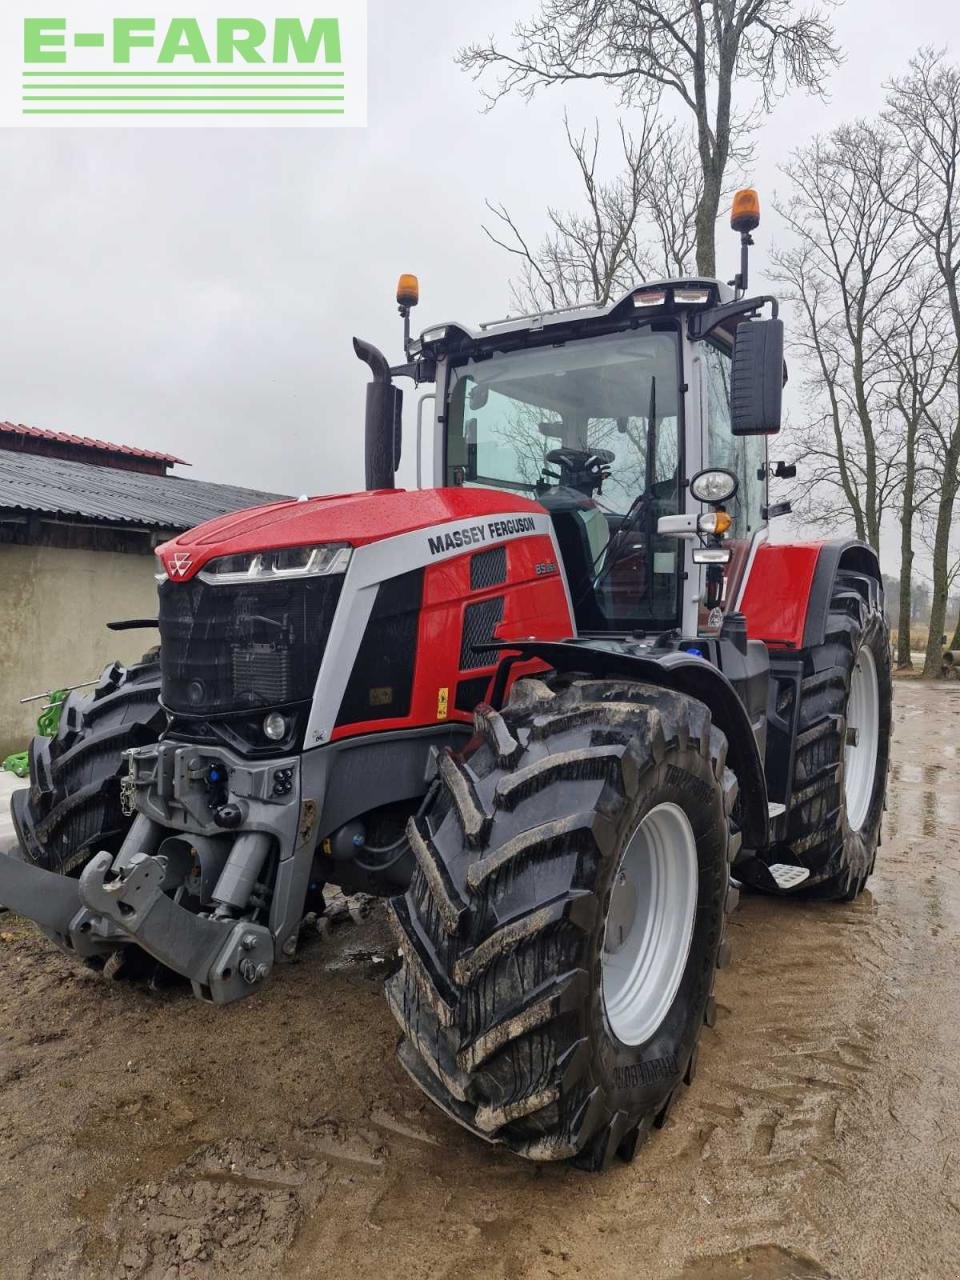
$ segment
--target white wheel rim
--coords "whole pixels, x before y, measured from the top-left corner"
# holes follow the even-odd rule
[[[677,994],[685,970],[693,935],[698,893],[698,870],[696,841],[691,824],[683,810],[671,802],[658,805],[645,816],[625,849],[617,872],[605,925],[602,958],[602,994],[608,1020],[615,1036],[624,1044],[635,1046],[647,1042],[662,1024]]]
[[[865,647],[860,649],[851,676],[846,719],[846,743],[844,751],[844,781],[847,821],[852,831],[859,831],[867,819],[873,795],[879,742],[879,685],[875,660],[871,651]]]

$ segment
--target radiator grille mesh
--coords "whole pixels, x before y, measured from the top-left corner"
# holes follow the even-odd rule
[[[469,670],[494,665],[499,657],[499,649],[484,647],[485,643],[493,639],[494,628],[502,621],[504,604],[503,596],[469,605],[465,608],[460,657],[460,670]]]

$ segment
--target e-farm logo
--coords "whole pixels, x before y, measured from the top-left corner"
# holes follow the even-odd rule
[[[16,70],[16,97],[4,76],[1,124],[162,126],[287,125],[322,127],[363,126],[366,122],[366,0],[313,0],[317,8],[302,10],[297,0],[256,0],[239,16],[232,16],[230,0],[195,0],[173,10],[159,4],[135,11],[121,0],[95,0],[62,6],[67,12],[56,15],[56,0],[13,0],[12,9],[20,8],[17,48],[23,56]]]

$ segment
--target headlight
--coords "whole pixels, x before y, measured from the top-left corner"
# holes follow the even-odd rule
[[[271,741],[276,742],[282,741],[287,735],[289,731],[289,725],[285,717],[278,712],[271,712],[264,718],[262,726],[264,735]]]
[[[259,552],[230,555],[217,558],[205,565],[198,577],[212,583],[260,582],[285,579],[332,575],[345,573],[353,550],[348,544],[332,543],[315,546],[285,548]]]
[[[714,504],[726,502],[734,496],[738,489],[738,478],[731,472],[724,469],[707,469],[696,474],[690,482],[690,492],[697,501]]]

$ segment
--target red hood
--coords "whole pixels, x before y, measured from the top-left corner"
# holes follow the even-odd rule
[[[342,541],[357,546],[455,520],[514,513],[542,513],[544,508],[529,499],[491,489],[444,488],[423,491],[385,490],[293,500],[234,513],[207,522],[160,546],[156,552],[169,576],[180,582],[190,579],[206,562],[223,555]],[[176,572],[171,571],[176,560]]]

